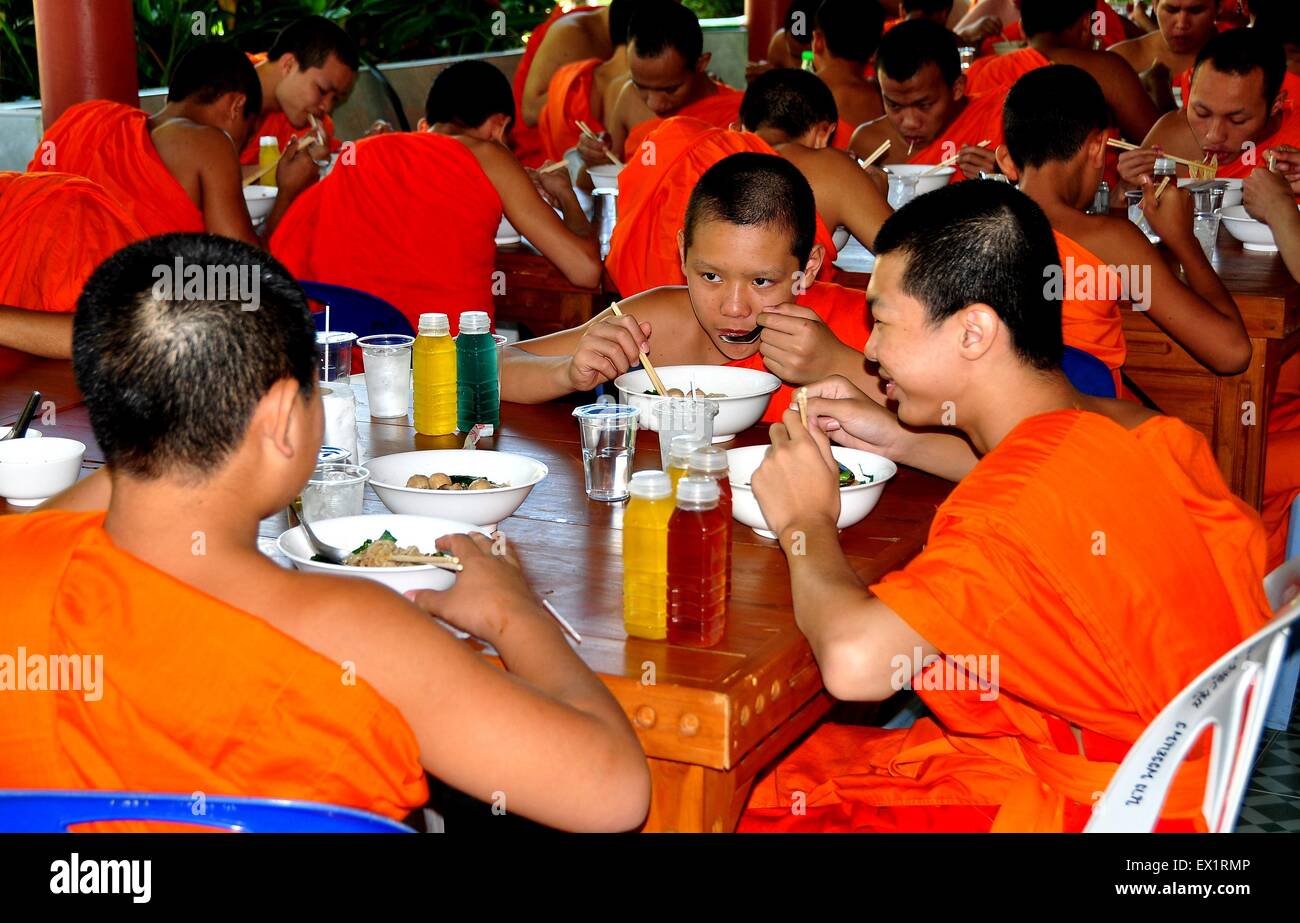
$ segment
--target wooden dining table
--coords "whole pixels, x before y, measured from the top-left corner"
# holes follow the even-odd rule
[[[735,522],[733,533],[733,584],[722,641],[709,650],[628,637],[623,630],[621,540],[624,505],[587,499],[573,404],[504,405],[499,433],[480,442],[479,448],[520,453],[541,461],[550,471],[499,529],[519,555],[532,587],[567,619],[582,637],[575,651],[609,686],[635,728],[651,766],[654,792],[645,831],[733,831],[757,776],[823,718],[834,702],[824,689],[810,647],[795,623],[786,560],[779,546]],[[934,513],[953,485],[911,469],[900,468],[869,517],[841,533],[842,547],[865,585],[904,565],[922,549]],[[32,387],[39,387],[56,405],[41,428],[46,435],[72,437],[87,444],[84,474],[104,463],[67,362],[33,360],[0,383],[0,424],[13,421]],[[411,450],[461,447],[462,438],[417,435],[410,419],[371,419],[363,383],[355,382],[361,460]],[[262,521],[257,542],[264,552],[289,567],[276,548],[276,538],[289,526],[285,514]],[[636,439],[635,469],[658,468],[660,459],[656,434],[643,430]],[[725,447],[766,443],[766,428],[754,426]],[[366,490],[365,513],[386,512],[376,495]],[[0,513],[22,512],[0,502]]]

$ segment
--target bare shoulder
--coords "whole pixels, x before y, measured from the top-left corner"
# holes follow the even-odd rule
[[[876,119],[859,125],[854,132],[849,146],[851,151],[861,157],[871,153],[882,143],[886,140],[892,140],[894,132],[887,116],[882,116]]]
[[[1151,257],[1157,256],[1153,247],[1137,226],[1127,219],[1109,215],[1083,216],[1079,223],[1069,230],[1078,232],[1077,241],[1092,250],[1096,256],[1116,265],[1147,262]]]
[[[1190,132],[1184,112],[1180,110],[1176,110],[1167,113],[1159,118],[1143,143],[1143,147],[1149,147],[1156,144],[1167,145],[1172,142],[1186,139]]]
[[[186,120],[174,119],[154,129],[150,136],[160,154],[189,163],[207,162],[214,158],[238,158],[230,137],[225,132],[217,128]]]
[[[1120,42],[1108,49],[1112,53],[1123,59],[1136,72],[1140,72],[1149,68],[1155,55],[1152,36],[1158,37],[1159,33],[1150,34],[1130,39]]]
[[[657,328],[663,329],[662,325],[672,324],[694,314],[686,286],[661,286],[620,301],[619,305],[624,314],[632,315],[639,321],[647,321]]]

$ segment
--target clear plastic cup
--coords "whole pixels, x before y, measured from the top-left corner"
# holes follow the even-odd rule
[[[370,475],[368,469],[358,465],[342,464],[325,464],[317,467],[301,493],[303,517],[310,524],[319,520],[360,515],[363,511],[364,489]]]
[[[590,404],[577,408],[572,413],[579,421],[583,459],[585,487],[590,499],[607,502],[623,501],[630,496],[630,484],[639,410],[633,406],[613,404]]]
[[[316,352],[320,381],[347,381],[351,373],[352,346],[356,338],[355,334],[342,331],[317,331],[316,336]]]
[[[411,387],[412,349],[414,338],[408,335],[390,335],[367,336],[356,341],[364,356],[366,390],[371,416],[381,418],[405,417],[410,406],[412,391]]]
[[[968,71],[976,59],[978,51],[977,47],[967,46],[959,47],[959,58],[962,72],[964,73]]]
[[[324,427],[323,444],[338,447],[347,453],[347,457],[355,462],[360,460],[359,453],[355,395],[347,378],[340,380],[320,382],[320,393],[323,406]]]
[[[1227,183],[1210,181],[1193,185],[1188,188],[1193,200],[1194,222],[1194,233],[1208,259],[1212,259],[1216,248],[1224,197],[1226,192]]]
[[[673,437],[688,435],[706,445],[711,443],[714,433],[714,420],[721,406],[715,401],[704,399],[690,399],[672,398],[659,402],[654,409],[654,428],[658,431],[661,453],[662,469],[667,470],[669,463],[669,450]]]

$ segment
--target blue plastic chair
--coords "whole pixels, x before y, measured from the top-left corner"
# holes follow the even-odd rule
[[[1283,662],[1274,695],[1265,718],[1265,727],[1276,730],[1286,730],[1289,725],[1298,683],[1300,682],[1300,631],[1292,635],[1287,655]],[[1291,562],[1300,556],[1300,496],[1296,497],[1291,510],[1286,551],[1286,559]]]
[[[1072,385],[1079,391],[1090,396],[1106,398],[1116,398],[1116,393],[1114,378],[1111,371],[1101,360],[1086,352],[1074,347],[1066,346],[1062,367]]]
[[[298,281],[309,299],[330,306],[330,329],[354,333],[358,338],[380,334],[401,334],[414,336],[415,332],[409,320],[395,307],[382,299],[359,290],[327,283]],[[317,330],[324,330],[325,312],[321,311],[312,314]]]
[[[0,791],[0,833],[61,833],[78,824],[112,821],[160,822],[195,825],[246,833],[414,833],[410,828],[384,817],[356,809],[312,802],[238,797],[204,797],[204,814],[193,814],[194,798],[183,794],[86,791]]]

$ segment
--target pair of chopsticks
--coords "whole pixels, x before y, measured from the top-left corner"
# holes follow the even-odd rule
[[[892,148],[892,141],[886,140],[867,158],[859,162],[861,167],[864,169],[871,166]]]
[[[944,159],[940,163],[929,169],[921,173],[920,176],[924,177],[936,174],[942,170],[952,166],[957,163],[961,155],[960,152]],[[987,148],[992,144],[992,140],[984,140],[975,145],[977,148]]]
[[[1218,165],[1217,155],[1208,163],[1203,161],[1197,162],[1163,153],[1161,157],[1171,160],[1188,168],[1190,177],[1194,179],[1213,179],[1217,175]],[[1139,150],[1142,146],[1114,138],[1106,141],[1109,147],[1127,151]]]
[[[548,174],[563,169],[567,169],[568,163],[562,159],[538,170],[538,174]]]
[[[667,390],[664,386],[657,372],[646,353],[640,352],[639,354],[640,360],[657,392],[661,396],[667,396]],[[622,317],[624,316],[617,302],[615,302],[610,306],[615,316]]]
[[[577,120],[576,125],[584,136],[596,143],[600,143],[599,136],[583,120]],[[605,151],[606,156],[614,166],[623,167],[623,162],[610,151]]]

